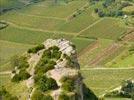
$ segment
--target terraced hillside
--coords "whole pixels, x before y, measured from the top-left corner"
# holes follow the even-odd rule
[[[13,9],[10,11],[8,11],[0,16],[0,70],[1,78],[2,82],[0,82],[0,88],[4,82],[8,82],[8,72],[13,69],[10,64],[10,59],[15,55],[22,55],[30,48],[41,43],[45,40],[49,38],[64,38],[69,40],[73,42],[76,46],[78,54],[78,58],[83,74],[84,74],[85,82],[88,86],[92,88],[95,93],[99,96],[106,92],[106,90],[113,88],[119,85],[122,80],[130,78],[134,79],[133,75],[134,71],[134,54],[132,50],[134,43],[134,28],[133,24],[130,25],[125,23],[129,20],[132,23],[134,19],[130,14],[125,20],[124,16],[116,17],[99,17],[97,13],[95,13],[94,9],[102,4],[103,0],[97,4],[93,5],[88,0],[60,0],[56,3],[52,0],[42,0],[36,3],[32,3],[24,7],[24,6],[20,9]],[[8,7],[19,5],[15,2],[20,0],[12,0],[15,4],[8,2],[8,0],[2,0],[2,8],[7,7],[8,3],[10,4]],[[121,77],[111,84],[110,82],[114,80],[118,75]],[[108,82],[106,88],[103,88],[104,80]],[[104,76],[107,74],[109,73],[112,78]],[[2,27],[2,23],[6,23],[6,27]],[[97,79],[102,76],[101,80]],[[98,69],[92,69],[93,68],[100,68]],[[124,8],[125,11],[128,8]],[[106,69],[100,69],[104,67]],[[65,3],[64,1],[69,1]],[[128,72],[131,71],[131,73]]]

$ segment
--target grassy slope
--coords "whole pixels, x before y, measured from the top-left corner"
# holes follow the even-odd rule
[[[74,38],[71,40],[76,46],[77,51],[79,52],[86,47],[91,44],[94,40],[92,39],[88,39],[77,37],[75,38]]]
[[[123,51],[125,52],[123,52],[118,56],[116,56],[116,58],[112,60],[112,61],[107,63],[106,66],[114,67],[118,68],[119,67],[125,66],[123,67],[133,67],[134,65],[134,61],[133,63],[134,58],[134,54],[128,54],[130,53],[126,50]]]
[[[38,3],[38,4],[33,6],[29,6],[28,8],[23,9],[20,11],[19,12],[27,14],[32,14],[42,16],[52,17],[65,18],[70,15],[79,8],[86,4],[87,2],[85,0],[83,1],[79,0],[75,0],[67,4],[59,5],[54,5],[52,2],[52,1]]]
[[[2,68],[3,64],[7,63],[10,59],[11,57],[15,55],[24,53],[27,49],[33,47],[33,45],[28,45],[16,43],[5,41],[0,40],[0,70],[4,69],[3,68],[3,66]]]
[[[87,37],[94,37],[99,38],[112,39],[116,39],[122,35],[126,30],[126,28],[120,26],[120,21],[116,19],[112,18],[105,18],[105,19],[98,23],[92,27],[88,29],[81,33],[82,36]]]
[[[79,57],[79,62],[81,66],[81,68],[88,67],[92,67],[90,66],[89,65],[89,61],[90,61],[94,58],[105,48],[113,42],[112,40],[105,39],[101,39],[98,41],[97,48],[93,49],[92,51],[88,51],[83,54],[83,55]]]
[[[92,24],[97,20],[100,19],[96,16],[93,16],[93,10],[92,9],[94,8],[90,7],[92,8],[89,8],[84,11],[79,15],[75,16],[77,17],[68,22],[62,25],[59,29],[60,30],[70,32],[79,32],[87,27]]]
[[[84,80],[88,87],[90,87],[97,95],[101,95],[106,92],[119,86],[120,86],[121,82],[126,79],[134,79],[134,69],[97,69],[99,70],[95,69],[96,70],[90,69],[92,70],[83,70],[81,71],[83,76],[84,76]]]

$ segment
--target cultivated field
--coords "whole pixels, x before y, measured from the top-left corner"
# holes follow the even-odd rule
[[[124,35],[129,29],[133,29],[132,23],[131,27],[125,24],[126,20],[121,17],[117,18],[107,17],[102,18],[95,14],[94,9],[97,5],[94,6],[89,4],[86,0],[74,0],[68,3],[63,2],[63,1],[56,5],[54,4],[53,0],[46,0],[41,2],[31,4],[23,8],[10,11],[5,13],[0,16],[0,22],[4,22],[8,24],[7,27],[0,30],[0,81],[0,87],[6,83],[7,83],[7,89],[12,93],[18,94],[23,94],[25,95],[27,91],[23,85],[23,83],[18,85],[10,82],[9,83],[10,75],[6,74],[2,74],[2,72],[9,71],[12,69],[9,62],[11,58],[15,55],[20,55],[26,52],[30,48],[36,45],[41,43],[49,38],[64,38],[69,40],[73,42],[76,46],[78,54],[78,59],[81,66],[81,71],[84,77],[84,80],[88,87],[90,88],[99,96],[105,93],[110,90],[119,86],[123,80],[132,78],[134,80],[134,69],[129,69],[130,67],[134,67],[134,54],[130,55],[129,50],[131,45],[133,45],[134,40],[133,33],[126,36],[132,40],[123,39],[120,41],[120,37]],[[3,0],[0,6],[4,7],[9,6],[8,3],[10,3],[9,0]],[[106,100],[127,100],[129,99],[115,98],[106,98]],[[125,11],[129,9],[131,8],[125,8]],[[20,91],[16,90],[20,87]],[[100,68],[98,69],[91,69],[93,68]],[[105,69],[99,69],[101,68],[107,68]],[[17,4],[11,4],[14,5],[19,5]],[[24,98],[20,97],[25,100],[25,96]],[[129,68],[127,69],[122,69],[124,68]],[[128,20],[132,20],[132,18]],[[114,68],[116,69],[109,69]]]
[[[126,79],[134,79],[134,69],[93,69],[85,68],[81,70],[83,77],[84,75],[84,80],[87,85],[90,88],[99,96],[100,96],[117,87],[121,85],[122,81],[124,81]]]

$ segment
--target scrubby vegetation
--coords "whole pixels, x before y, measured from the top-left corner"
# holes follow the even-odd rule
[[[70,97],[67,95],[63,93],[61,95],[60,93],[58,100],[70,100]]]
[[[97,14],[101,17],[108,16],[112,17],[111,16],[113,17],[114,15],[115,17],[125,15],[123,14],[127,14],[123,12],[123,8],[127,7],[128,6],[132,6],[131,2],[133,1],[131,0],[104,0],[102,4],[94,9],[96,13],[99,13]],[[98,0],[90,0],[90,2],[92,2],[94,4],[98,3],[100,1]]]
[[[52,47],[51,47],[43,52],[43,54],[39,62],[35,68],[35,74],[38,74],[39,72],[39,74],[47,72],[49,70],[53,69],[54,67],[54,65],[56,65],[55,59],[56,60],[60,59],[61,55],[61,52],[60,52],[58,47],[54,46]]]
[[[44,49],[46,47],[42,44],[39,45],[33,48],[30,48],[28,51],[28,53],[36,53],[40,50]]]
[[[41,90],[43,92],[50,90],[54,90],[54,89],[58,88],[58,86],[55,80],[51,78],[48,78],[44,75],[37,75],[34,77],[35,83],[35,87],[36,85],[37,89]]]
[[[40,91],[39,90],[35,90],[31,98],[31,100],[53,100],[53,98],[49,95],[45,95]]]
[[[134,88],[134,82],[131,80],[125,80],[127,81],[123,81],[120,89],[114,90],[111,92],[106,94],[106,97],[122,97],[129,98],[133,98]]]
[[[28,61],[27,63],[27,58],[24,56],[14,56],[11,60],[11,64],[14,68],[14,70],[12,72],[14,75],[12,79],[12,82],[17,82],[28,79],[31,75],[25,70],[29,67]]]
[[[61,88],[66,91],[73,92],[75,88],[74,80],[71,78],[67,77],[63,77],[60,81],[62,82],[62,84]]]
[[[2,89],[0,91],[0,99],[3,100],[19,100],[17,96],[12,96],[3,86]]]
[[[28,79],[31,75],[25,70],[23,69],[18,72],[20,73],[17,73],[13,76],[12,81],[13,82],[17,82]]]
[[[1,22],[0,20],[0,30],[5,28],[9,25],[5,22]]]
[[[18,56],[16,55],[12,57],[11,60],[11,64],[14,69],[15,67],[19,69],[25,69],[29,67],[29,65],[27,61],[27,57],[23,56]]]

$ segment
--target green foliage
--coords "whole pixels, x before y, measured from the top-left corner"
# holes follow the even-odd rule
[[[122,8],[123,10],[123,8],[128,6],[131,5],[130,3],[126,1],[122,2],[121,0],[104,0],[102,4],[102,5],[97,8],[95,8],[95,12],[99,14],[98,15],[101,17],[106,16],[122,16],[123,14]]]
[[[0,99],[3,100],[18,100],[17,96],[12,96],[3,86],[2,89],[0,91]]]
[[[31,100],[53,100],[53,98],[49,95],[45,95],[40,91],[39,90],[35,90],[31,98]]]
[[[66,91],[68,91],[72,92],[73,91],[75,87],[74,88],[75,83],[74,85],[74,80],[67,77],[63,77],[61,80],[62,84],[61,88]]]
[[[70,100],[69,96],[63,93],[59,95],[58,100]]]
[[[41,44],[37,46],[28,50],[28,53],[36,53],[40,50],[41,50],[45,48],[43,44]]]
[[[34,77],[35,83],[35,84],[39,90],[43,91],[44,92],[50,90],[52,90],[58,88],[58,86],[55,80],[51,78],[47,78],[46,76],[42,75],[37,75]]]
[[[44,73],[48,71],[49,70],[54,69],[54,65],[56,65],[56,62],[55,62],[51,60],[45,59],[46,58],[42,59],[41,59],[35,68],[35,74],[42,73]]]
[[[25,69],[29,67],[29,65],[27,61],[27,58],[23,56],[20,56],[20,57],[16,55],[17,56],[13,56],[11,59],[11,66],[13,67],[17,67],[19,69]]]
[[[131,96],[134,92],[134,82],[131,80],[127,80],[123,82],[120,94],[121,96],[131,98]]]
[[[13,82],[17,82],[28,79],[30,76],[30,75],[26,70],[22,69],[23,70],[20,70],[18,74],[15,74],[11,81]]]
[[[39,62],[35,68],[35,74],[39,74],[37,73],[41,74],[39,73],[44,73],[48,71],[49,70],[54,69],[54,65],[56,65],[56,62],[53,60],[57,59],[56,60],[60,59],[62,53],[60,52],[58,47],[56,46],[52,46],[54,47],[51,47],[43,52],[43,54]]]

